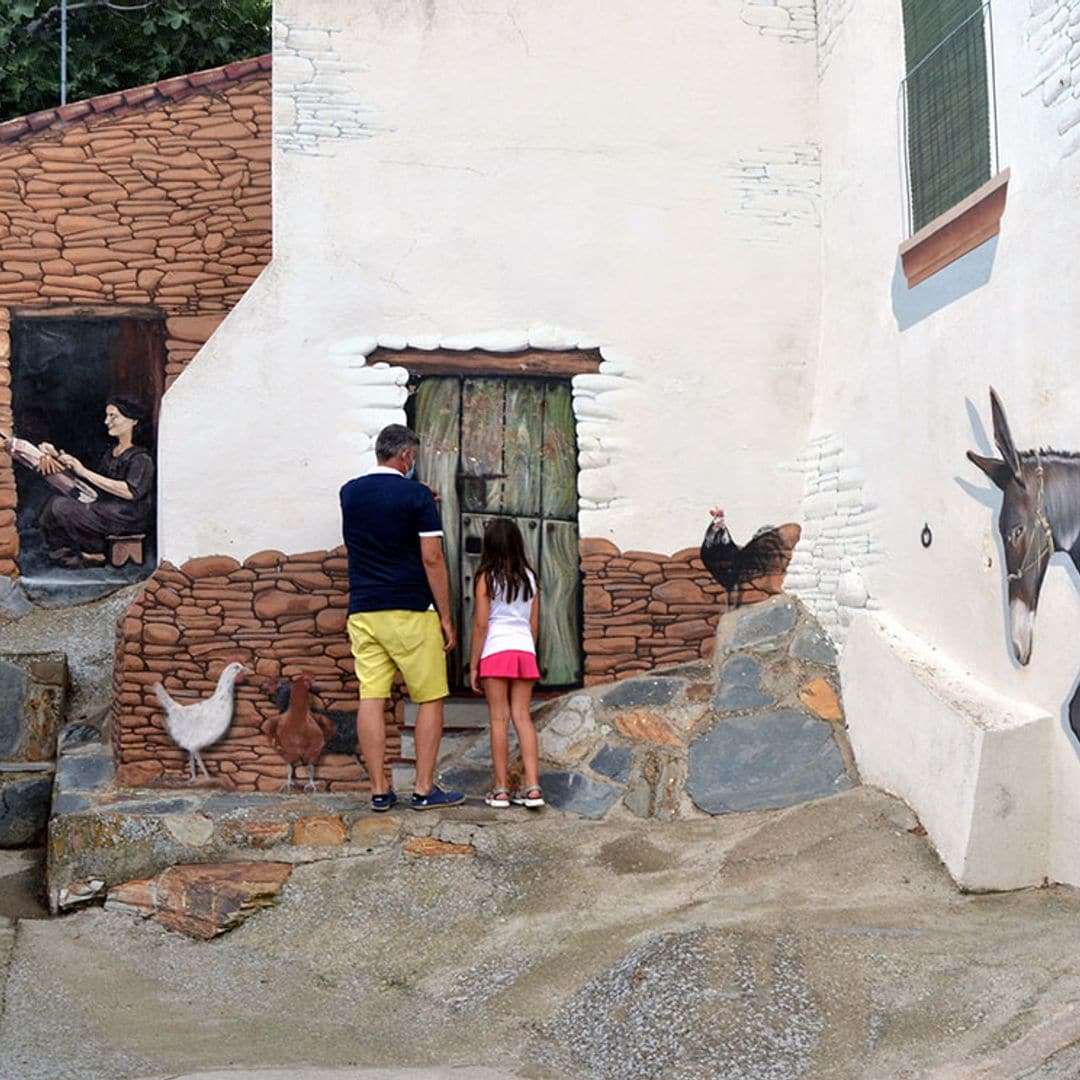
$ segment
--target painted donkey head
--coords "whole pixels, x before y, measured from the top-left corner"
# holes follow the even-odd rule
[[[1003,407],[995,391],[990,388],[994,441],[1002,455],[1001,459],[983,457],[969,450],[966,456],[984,472],[1004,494],[998,524],[1004,547],[1008,589],[1010,633],[1014,655],[1020,664],[1027,664],[1031,657],[1034,619],[1041,585],[1055,546],[1053,530],[1047,515],[1046,494],[1046,474],[1039,453],[1032,451],[1018,452],[1013,441]]]

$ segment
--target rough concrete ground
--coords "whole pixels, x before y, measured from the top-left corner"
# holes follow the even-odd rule
[[[44,895],[44,850],[40,848],[0,850],[0,918],[15,919],[32,919],[47,918],[49,914]]]
[[[904,807],[871,789],[861,789],[787,810],[654,825],[636,821],[588,823],[551,813],[508,812],[494,823],[443,816],[474,837],[475,856],[412,857],[396,845],[366,855],[298,866],[275,907],[214,942],[199,944],[132,918],[93,907],[55,920],[19,920],[6,979],[0,1034],[0,1076],[24,1078],[154,1077],[223,1069],[334,1069],[441,1070],[470,1065],[517,1077],[701,1078],[1066,1076],[1071,1044],[1080,1036],[1080,893],[1061,887],[998,895],[959,895]],[[406,824],[431,817],[403,812]]]

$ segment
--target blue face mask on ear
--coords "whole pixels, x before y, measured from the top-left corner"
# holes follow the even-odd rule
[[[410,479],[410,480],[415,478],[416,466],[414,461],[410,466],[407,472],[404,474],[406,479]]]

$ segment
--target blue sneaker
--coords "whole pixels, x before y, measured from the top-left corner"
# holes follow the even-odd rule
[[[465,801],[465,796],[462,792],[444,791],[436,785],[425,795],[414,793],[411,799],[411,809],[416,810],[425,810],[458,805]]]
[[[397,797],[393,790],[391,790],[385,793],[373,795],[371,801],[371,809],[375,812],[385,812],[390,810],[397,802]]]

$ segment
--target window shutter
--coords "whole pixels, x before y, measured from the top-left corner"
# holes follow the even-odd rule
[[[907,135],[913,232],[950,208],[991,177],[991,162],[987,63],[982,0],[903,0],[906,66]]]

